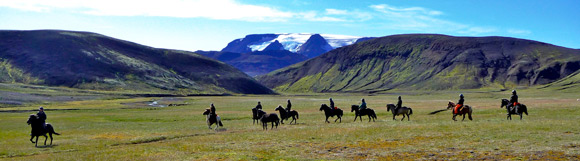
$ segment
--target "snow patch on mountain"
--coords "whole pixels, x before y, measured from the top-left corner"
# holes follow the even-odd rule
[[[281,34],[275,34],[279,36],[272,39],[269,38],[265,39],[261,39],[265,41],[260,41],[255,44],[247,45],[253,51],[262,51],[269,45],[275,41],[279,41],[284,47],[284,49],[293,52],[297,52],[301,45],[302,45],[314,34],[306,33],[285,33]],[[327,40],[327,42],[331,45],[333,49],[344,46],[353,44],[362,37],[356,36],[337,35],[327,34],[321,34],[322,37]]]

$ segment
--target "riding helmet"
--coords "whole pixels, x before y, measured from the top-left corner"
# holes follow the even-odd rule
[[[461,97],[464,97],[463,94],[458,95]]]
[[[512,90],[512,94],[516,94],[516,90],[514,90],[516,89]]]

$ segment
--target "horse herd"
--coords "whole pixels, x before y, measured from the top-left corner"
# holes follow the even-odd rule
[[[280,123],[284,124],[284,120],[292,119],[290,123],[297,124],[297,120],[299,117],[299,113],[294,110],[288,111],[280,105],[274,111],[279,111],[280,117],[275,113],[268,113],[262,110],[263,109],[252,108],[252,114],[253,124],[259,123],[261,122],[264,130],[267,130],[268,123],[271,123],[271,130],[275,127],[277,128]],[[363,116],[367,116],[369,122],[377,120],[377,116],[374,110],[370,108],[360,109],[358,105],[351,105],[351,112],[355,113],[354,121],[356,122],[357,118],[361,121]],[[326,104],[321,104],[319,111],[324,111],[326,123],[330,123],[329,118],[332,117],[337,117],[333,122],[342,122],[343,110],[339,108],[334,108],[330,107]],[[386,104],[387,111],[392,112],[393,120],[396,120],[396,116],[402,115],[401,122],[406,118],[410,122],[410,117],[413,113],[412,108],[404,106],[397,109],[394,104]],[[507,119],[511,121],[511,115],[519,115],[522,120],[522,114],[527,114],[527,107],[523,104],[510,109],[509,100],[505,99],[502,99],[500,108],[506,107],[507,111]],[[462,109],[453,113],[452,120],[457,121],[455,116],[463,116],[462,122],[466,116],[472,121],[473,108],[467,104]],[[432,114],[452,109],[457,105],[450,100],[447,105],[446,109],[436,111],[429,113]],[[211,130],[211,125],[218,121],[212,120],[208,116],[208,126]]]
[[[274,109],[279,112],[281,117],[278,117],[278,114],[274,113],[268,113],[262,110],[263,109],[252,108],[252,114],[253,124],[261,122],[264,130],[267,130],[268,123],[271,123],[271,129],[272,129],[292,117],[291,123],[297,124],[297,120],[299,119],[299,113],[295,110],[288,111],[280,105]],[[39,136],[45,136],[45,146],[48,138],[47,134],[49,134],[51,140],[50,145],[52,145],[52,141],[53,139],[52,134],[61,135],[56,133],[52,125],[47,123],[45,126],[38,120],[38,116],[32,114],[29,118],[27,122],[32,128],[30,142],[38,144]],[[528,115],[527,108],[524,104],[520,104],[514,108],[512,107],[507,99],[502,99],[500,108],[506,107],[507,111],[507,119],[512,120],[511,115],[519,115],[521,121],[523,113],[524,114]],[[325,104],[321,104],[319,111],[323,111],[326,117],[325,122],[330,123],[327,118],[336,116],[337,118],[333,122],[342,122],[343,110],[335,107],[330,107]],[[355,122],[357,118],[361,121],[363,116],[367,116],[369,121],[375,121],[377,118],[375,111],[372,109],[368,108],[361,110],[358,105],[351,105],[351,112],[355,113]],[[397,110],[395,104],[386,104],[387,110],[393,113],[393,121],[397,115],[402,115],[401,121],[403,121],[405,117],[410,121],[410,117],[413,113],[413,110],[409,107],[404,106],[398,109]],[[209,129],[214,124],[216,124],[216,131],[219,126],[223,126],[220,116],[216,115],[214,116],[210,114],[210,110],[206,109],[203,115],[206,115],[206,119]],[[466,105],[459,111],[453,113],[453,120],[456,121],[456,116],[462,116],[464,121],[466,114],[470,120],[474,120],[472,118],[473,109],[470,105]],[[457,105],[453,102],[449,101],[446,109],[434,111],[429,114],[433,114],[451,109],[452,109]],[[34,137],[36,137],[36,141],[32,141]]]

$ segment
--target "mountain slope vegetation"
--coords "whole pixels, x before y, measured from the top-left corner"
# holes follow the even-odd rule
[[[0,82],[7,83],[18,83],[69,87],[85,89],[108,90],[130,90],[143,91],[174,92],[178,91],[186,94],[205,93],[236,93],[267,94],[274,93],[268,88],[263,86],[247,75],[231,66],[191,52],[154,48],[116,39],[95,33],[51,30],[40,30],[36,31],[0,31]]]
[[[566,77],[580,69],[580,50],[561,47],[535,41],[503,37],[455,37],[443,35],[425,34],[409,34],[407,35],[395,35],[369,40],[333,50],[320,56],[270,73],[257,78],[260,82],[276,90],[287,92],[380,92],[394,89],[431,90],[492,88],[503,89],[521,86],[527,86],[547,84]]]

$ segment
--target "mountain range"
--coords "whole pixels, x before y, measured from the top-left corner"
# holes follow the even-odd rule
[[[248,35],[242,38],[231,41],[226,47],[221,50],[223,52],[246,53],[257,51],[263,51],[273,44],[279,46],[278,44],[282,45],[283,49],[278,48],[278,50],[287,50],[294,53],[298,53],[307,56],[308,58],[312,58],[336,48],[353,44],[357,42],[372,39],[371,37],[348,36],[344,35],[319,34],[299,33],[287,33],[285,34],[254,34]]]
[[[338,35],[322,34],[291,33],[289,34],[254,34],[248,35],[242,38],[231,41],[227,46],[220,51],[197,51],[195,52],[231,65],[251,76],[256,76],[265,74],[289,65],[294,64],[312,58],[336,48],[362,41],[372,39],[371,37],[365,37]]]
[[[430,34],[410,34],[406,35],[396,35],[373,39],[333,50],[315,58],[277,70],[271,73],[256,78],[265,85],[278,91],[287,92],[378,92],[395,89],[406,90],[433,90],[490,88],[503,89],[509,89],[520,86],[528,86],[549,84],[568,77],[580,69],[580,50],[561,47],[536,41],[504,37],[458,37]]]
[[[110,90],[125,90],[160,93],[209,94],[233,93],[256,94],[270,94],[274,92],[239,70],[229,65],[192,52],[154,48],[101,35],[97,33],[50,30],[24,31],[5,31],[0,31],[0,83],[16,83],[71,87],[85,89]]]

